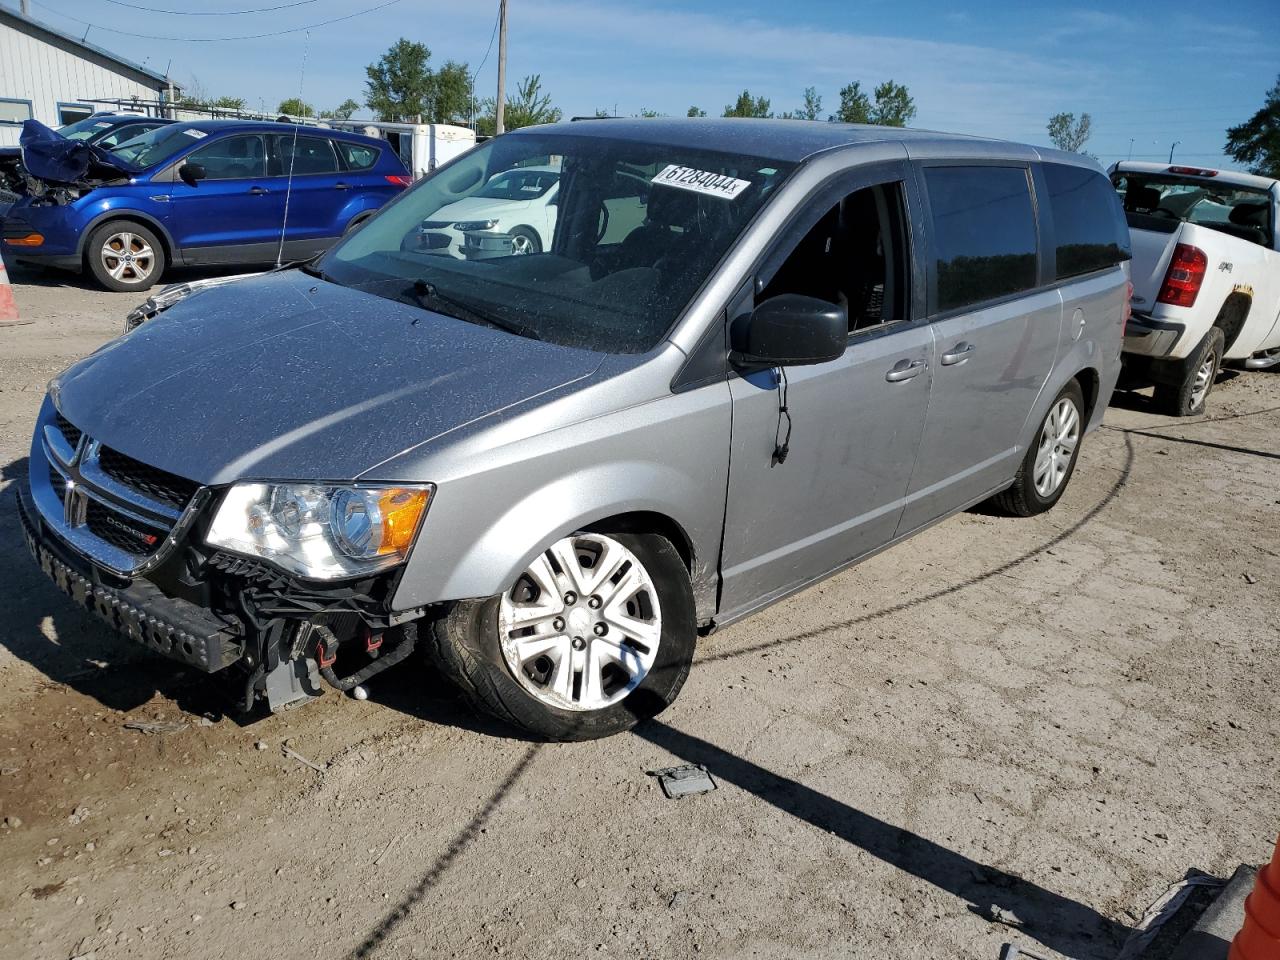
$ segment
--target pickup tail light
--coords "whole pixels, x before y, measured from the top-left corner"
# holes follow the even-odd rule
[[[405,189],[410,186],[413,182],[411,177],[406,175],[386,175],[385,178],[387,182]]]
[[[1158,297],[1156,302],[1181,307],[1193,307],[1204,280],[1208,263],[1207,256],[1204,251],[1188,244],[1178,243],[1175,248],[1171,259]]]
[[[1132,317],[1133,312],[1132,299],[1134,292],[1134,284],[1130,281],[1126,281],[1126,294],[1124,304],[1122,311],[1122,329],[1127,329],[1128,323]]]

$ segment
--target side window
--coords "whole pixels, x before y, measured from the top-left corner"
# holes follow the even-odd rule
[[[0,124],[7,124],[18,125],[33,117],[31,100],[24,100],[0,97]]]
[[[287,176],[291,171],[294,176],[333,173],[338,172],[337,160],[330,142],[327,138],[283,134],[275,136],[276,154],[272,166],[272,175]]]
[[[335,144],[348,170],[355,171],[363,171],[371,168],[375,165],[380,151],[376,147],[336,139]]]
[[[247,179],[260,178],[266,176],[266,164],[262,137],[254,135],[225,137],[197,150],[188,157],[188,161],[204,166],[208,180]]]
[[[1027,170],[1022,167],[977,166],[973,167],[927,167],[924,172],[931,214],[932,241],[937,275],[937,311],[947,311],[1031,289],[1037,284],[1037,235]]]
[[[846,196],[824,213],[817,223],[800,239],[758,297],[757,302],[785,293],[803,294],[847,307],[850,332],[881,326],[907,318],[909,279],[903,184],[893,183],[862,189]]]
[[[58,102],[57,106],[58,110],[59,126],[68,125],[89,118],[93,113],[93,108],[86,104]]]
[[[1107,268],[1129,258],[1129,233],[1116,190],[1102,174],[1084,168],[1055,164],[1043,164],[1043,171],[1048,187],[1056,244],[1056,279],[1064,279]]]

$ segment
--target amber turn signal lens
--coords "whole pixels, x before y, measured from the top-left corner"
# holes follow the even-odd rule
[[[397,489],[387,491],[378,499],[383,529],[379,553],[406,553],[412,543],[430,496],[430,491],[425,489]]]
[[[14,246],[38,246],[43,245],[44,241],[43,235],[36,233],[31,233],[25,236],[5,238],[5,242],[9,245]]]

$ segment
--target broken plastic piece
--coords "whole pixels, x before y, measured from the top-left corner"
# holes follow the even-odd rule
[[[705,767],[698,765],[685,765],[657,770],[649,771],[649,775],[657,777],[665,795],[673,800],[688,795],[704,793],[717,789],[717,785]]]

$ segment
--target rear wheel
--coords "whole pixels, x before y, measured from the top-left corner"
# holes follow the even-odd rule
[[[667,539],[651,534],[582,532],[559,540],[532,562],[507,591],[495,598],[458,603],[434,625],[433,658],[473,706],[543,739],[586,740],[614,734],[658,713],[677,697],[691,665],[696,635],[691,582],[680,555]]]
[[[1062,389],[1047,412],[1035,439],[1028,449],[1013,483],[1009,488],[993,498],[999,508],[1013,515],[1027,517],[1047,511],[1061,498],[1073,473],[1084,428],[1084,411],[1083,394],[1079,382],[1073,379]]]
[[[1204,414],[1207,399],[1220,369],[1225,343],[1224,333],[1219,327],[1213,327],[1201,342],[1185,367],[1180,381],[1172,384],[1158,383],[1154,392],[1155,403],[1170,415],[1182,417]]]
[[[146,227],[132,221],[116,221],[102,225],[94,230],[87,243],[85,256],[90,272],[101,285],[110,290],[119,291],[143,291],[149,289],[160,277],[166,266],[165,252],[156,235]]]

